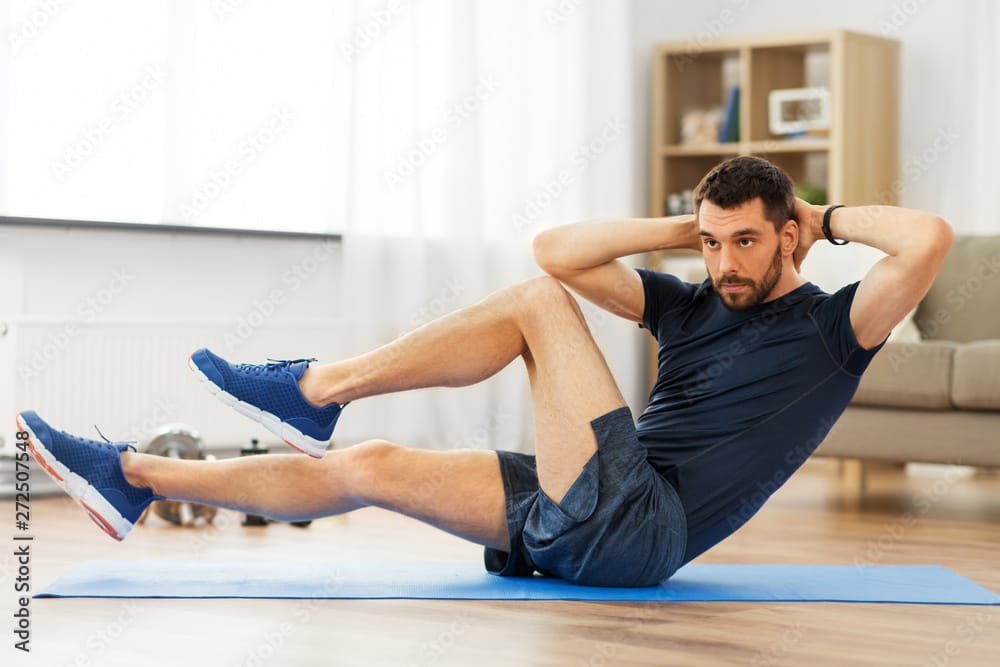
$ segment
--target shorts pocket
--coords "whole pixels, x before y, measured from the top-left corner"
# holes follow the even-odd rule
[[[539,487],[537,498],[528,516],[525,529],[526,536],[530,535],[535,547],[551,541],[573,528],[588,520],[594,513],[597,508],[599,499],[599,481],[598,452],[591,456],[560,502],[556,502]]]
[[[586,520],[591,516],[597,507],[599,496],[599,480],[598,455],[596,451],[586,463],[577,478],[565,493],[562,500],[558,503],[553,500],[539,487],[540,502],[551,507],[560,518],[570,523],[578,523]]]

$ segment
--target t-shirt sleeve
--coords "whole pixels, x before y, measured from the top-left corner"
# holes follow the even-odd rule
[[[885,339],[873,348],[866,350],[858,343],[850,321],[850,312],[853,299],[860,281],[844,286],[826,298],[822,299],[811,313],[813,319],[823,338],[832,357],[845,371],[853,375],[861,375],[875,355],[885,343]]]
[[[661,322],[670,312],[681,308],[690,303],[696,286],[692,284],[685,282],[670,274],[658,272],[643,268],[635,268],[642,280],[645,302],[642,322],[637,325],[641,328],[646,328],[654,337],[658,337]]]

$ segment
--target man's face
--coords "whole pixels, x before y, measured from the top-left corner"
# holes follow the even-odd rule
[[[701,203],[698,212],[699,232],[702,239],[702,251],[706,266],[714,288],[726,308],[736,311],[747,309],[765,301],[782,276],[783,260],[779,236],[772,222],[765,218],[762,202],[758,197],[732,209],[723,209],[706,200]]]

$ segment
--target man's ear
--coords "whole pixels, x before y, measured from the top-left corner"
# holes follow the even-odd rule
[[[797,221],[793,219],[789,219],[785,223],[782,228],[779,241],[783,255],[792,255],[798,246],[799,236],[799,229]]]

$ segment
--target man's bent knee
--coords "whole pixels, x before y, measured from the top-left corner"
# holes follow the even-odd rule
[[[518,285],[526,294],[529,299],[536,300],[543,300],[557,298],[563,298],[570,296],[568,291],[564,285],[555,277],[546,274],[534,277],[526,280]]]
[[[545,275],[528,279],[519,285],[524,297],[525,313],[531,315],[550,313],[552,308],[564,307],[569,306],[583,322],[584,318],[580,307],[572,293],[556,278],[549,275]]]
[[[346,455],[345,472],[353,495],[367,504],[371,504],[373,493],[380,484],[386,483],[386,460],[402,447],[401,445],[382,439],[371,439],[341,451]]]

